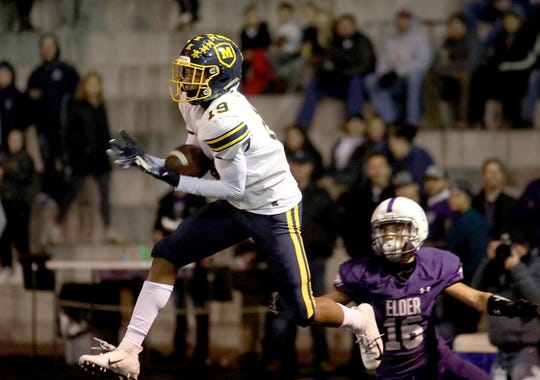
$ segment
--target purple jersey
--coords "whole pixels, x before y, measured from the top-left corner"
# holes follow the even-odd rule
[[[357,303],[367,302],[373,306],[379,329],[383,335],[384,345],[384,354],[376,377],[387,379],[396,378],[402,379],[415,373],[426,366],[433,366],[439,357],[439,352],[434,323],[431,317],[436,298],[447,287],[463,279],[460,258],[448,251],[428,247],[419,249],[416,253],[416,266],[408,279],[404,282],[399,280],[389,271],[384,258],[376,257],[349,260],[340,266],[338,276],[334,284],[336,289],[347,294]]]

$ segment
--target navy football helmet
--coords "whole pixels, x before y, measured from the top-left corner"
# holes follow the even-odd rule
[[[239,83],[242,70],[242,57],[241,52],[235,42],[224,36],[216,34],[201,34],[188,41],[177,59],[172,62],[172,74],[169,85],[172,100],[176,102],[188,102],[195,105],[215,98],[228,91]]]

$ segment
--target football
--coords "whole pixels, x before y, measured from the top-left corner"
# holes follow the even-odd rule
[[[212,160],[207,157],[199,146],[186,144],[177,147],[168,154],[166,158],[165,165],[166,168],[180,175],[196,177],[203,177],[211,167]]]

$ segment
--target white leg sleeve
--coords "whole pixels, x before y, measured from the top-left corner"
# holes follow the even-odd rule
[[[122,341],[127,341],[137,346],[141,346],[153,323],[159,312],[167,303],[173,290],[173,286],[149,281],[145,281],[138,297],[125,335]]]

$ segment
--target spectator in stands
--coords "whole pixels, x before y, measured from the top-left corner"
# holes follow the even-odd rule
[[[288,310],[286,305],[280,304],[284,310],[277,313],[269,314],[266,328],[264,362],[264,369],[268,374],[267,378],[277,378],[281,376],[288,378],[295,374],[298,366],[298,353],[296,347],[296,334],[297,326],[294,322],[293,318]],[[277,295],[277,291],[272,294]]]
[[[179,22],[176,29],[181,29],[187,26],[195,24],[199,22],[199,12],[198,14],[199,6],[199,0],[177,0],[178,6],[179,6],[180,18]]]
[[[201,292],[189,292],[191,279],[198,282],[207,282],[199,277],[208,275],[205,271],[197,271],[181,269],[178,273],[173,292],[173,298],[176,309],[181,309],[176,312],[176,328],[173,341],[173,351],[169,357],[173,363],[180,364],[185,363],[187,359],[187,341],[188,317],[187,310],[188,296],[191,296],[195,307],[200,308],[205,306],[206,298],[201,296]],[[185,218],[206,204],[206,198],[171,189],[160,198],[153,229],[153,238],[155,242],[159,241],[176,229]],[[203,365],[208,358],[209,337],[208,333],[209,325],[208,314],[198,313],[196,317],[196,346],[193,356],[193,361]],[[195,274],[200,278],[194,279]]]
[[[14,12],[15,14],[14,5],[11,1],[0,1],[0,32],[9,32],[14,30]]]
[[[287,156],[290,155],[299,150],[307,151],[313,156],[316,162],[314,171],[313,172],[314,179],[319,179],[323,174],[324,169],[323,165],[322,156],[320,152],[311,140],[306,130],[297,124],[292,124],[284,129],[283,143],[285,152]]]
[[[11,63],[3,60],[0,64],[0,155],[8,152],[7,146],[9,142],[7,138],[10,131],[14,129],[19,129],[23,130],[27,128],[29,122],[27,112],[28,103],[26,96],[17,89],[15,82],[15,70]]]
[[[14,247],[19,258],[30,257],[29,239],[30,214],[32,201],[38,190],[33,161],[29,154],[25,151],[23,131],[13,128],[8,135],[8,150],[0,160],[0,198],[5,212],[6,224],[3,234],[0,234],[0,262],[3,273],[7,273],[10,278],[22,282],[22,270],[18,262],[14,265],[12,257],[12,247]]]
[[[277,89],[271,87],[276,86],[274,79],[274,72],[267,58],[267,53],[271,40],[267,24],[260,19],[257,7],[254,5],[250,5],[244,9],[244,24],[240,34],[240,47],[242,51],[243,58],[242,77],[243,92],[247,94],[257,94],[269,92],[273,92]]]
[[[158,208],[154,225],[153,234],[153,240],[157,242],[174,231],[183,220],[207,203],[204,197],[184,193],[174,189],[171,189],[161,197],[158,203]]]
[[[530,57],[536,57],[532,60],[527,60],[527,64],[532,61],[532,71],[529,79],[528,90],[523,103],[523,118],[525,125],[530,125],[534,128],[540,128],[540,48],[538,48],[538,44],[540,44],[540,38],[537,37],[537,40],[532,52],[528,53]],[[533,1],[527,14],[528,18],[526,27],[532,30],[536,30],[537,36],[540,35],[540,1]]]
[[[69,28],[74,28],[78,26],[81,19],[81,4],[82,0],[60,0],[61,26]]]
[[[386,142],[387,136],[387,124],[379,115],[374,115],[366,119],[366,139],[365,144],[367,153],[374,151],[381,148]]]
[[[424,77],[432,62],[433,54],[430,40],[426,31],[415,18],[411,10],[407,8],[402,8],[395,15],[394,22],[395,32],[385,42],[382,52],[377,60],[376,73],[369,76],[366,80],[366,85],[371,99],[376,110],[386,122],[392,123],[403,118],[407,123],[416,125],[420,123],[422,116],[422,92]],[[404,102],[406,115],[402,116],[398,109],[398,102]]]
[[[28,31],[34,31],[34,28],[31,22],[30,14],[35,0],[17,0],[15,2],[17,11],[17,15],[19,27],[19,31],[23,32]]]
[[[313,173],[317,163],[316,158],[308,152],[300,150],[288,156],[291,171],[298,184],[303,196],[302,229],[304,246],[310,269],[313,292],[315,296],[325,294],[326,266],[328,258],[332,255],[338,233],[337,216],[336,206],[327,191],[313,181]],[[326,335],[326,328],[319,326],[310,326],[313,344],[313,364],[316,370],[324,372],[330,372],[336,368],[330,360]],[[292,331],[296,336],[296,327],[294,323]]]
[[[446,34],[442,45],[437,54],[433,69],[437,77],[438,85],[440,89],[440,94],[441,104],[440,104],[442,123],[445,128],[451,128],[457,119],[463,122],[467,120],[465,113],[468,98],[471,73],[480,62],[481,54],[481,49],[480,42],[474,30],[470,29],[464,14],[458,13],[450,16],[446,23]]]
[[[332,39],[334,21],[331,13],[319,8],[312,2],[307,2],[303,8],[304,24],[302,34],[302,42],[301,53],[303,58],[308,62],[310,66],[315,66],[321,61],[324,51]]]
[[[366,155],[362,170],[362,176],[364,180],[343,193],[337,200],[338,220],[339,229],[347,254],[352,258],[365,258],[372,254],[372,248],[370,226],[371,215],[379,203],[383,200],[394,196],[393,187],[391,182],[392,176],[391,170],[386,155],[372,151]],[[346,365],[348,371],[355,376],[359,373],[362,373],[364,368],[358,358],[360,354],[356,340],[354,337],[349,361]]]
[[[302,29],[295,17],[295,9],[293,3],[281,2],[278,6],[278,16],[279,24],[272,35],[272,42],[269,53],[269,58],[275,73],[284,82],[285,86],[289,86],[289,83],[295,83],[294,77],[298,74],[298,70],[302,37]],[[296,89],[288,87],[287,90],[292,91]]]
[[[325,187],[329,190],[332,188],[336,189],[338,194],[360,182],[362,174],[362,165],[368,148],[366,144],[365,135],[365,123],[363,119],[359,117],[353,117],[348,119],[343,123],[342,132],[333,145],[331,151],[330,163],[326,171],[325,182]]]
[[[321,10],[316,3],[312,1],[308,1],[301,6],[300,13],[300,21],[303,31],[303,37],[306,31],[308,32],[308,35],[316,34],[316,29],[317,15]]]
[[[526,239],[532,249],[536,248],[540,249],[540,178],[537,178],[530,181],[526,186],[524,190],[518,199],[516,205],[516,216],[515,220],[525,234]]]
[[[522,113],[523,121],[525,126],[531,126],[536,129],[540,129],[540,64],[540,60],[538,60],[529,78],[528,89],[523,104]]]
[[[111,163],[106,152],[111,138],[103,91],[102,76],[96,72],[89,72],[83,77],[78,86],[74,100],[68,107],[66,129],[66,142],[67,152],[66,169],[70,171],[71,180],[66,189],[65,196],[59,201],[59,209],[56,222],[60,225],[64,222],[70,207],[81,191],[88,177],[93,177],[97,183],[100,194],[100,210],[105,229],[105,241],[119,242],[123,239],[111,228],[110,193]]]
[[[512,8],[504,12],[502,20],[502,32],[498,34],[494,40],[489,52],[486,64],[478,67],[474,74],[471,82],[470,115],[471,122],[478,125],[486,113],[486,126],[490,128],[499,128],[504,126],[512,128],[521,128],[525,126],[521,117],[522,113],[521,103],[527,92],[529,78],[533,65],[522,65],[536,45],[537,33],[532,27],[524,27],[525,15],[518,9]],[[502,119],[492,114],[497,112],[493,101],[499,102],[502,107]],[[487,100],[491,101],[488,108]]]
[[[36,127],[39,140],[41,157],[44,166],[41,178],[42,182],[41,187],[43,192],[59,202],[63,194],[65,180],[63,170],[67,153],[64,140],[67,106],[73,95],[79,79],[79,74],[73,66],[60,59],[60,49],[57,37],[53,33],[42,34],[39,41],[40,55],[42,62],[30,75],[27,86],[27,90],[30,100],[32,122]]]
[[[234,256],[231,266],[233,278],[233,287],[242,293],[242,311],[241,315],[242,341],[239,362],[240,370],[244,373],[248,373],[257,376],[261,362],[268,359],[266,357],[274,356],[271,338],[271,310],[264,313],[259,312],[256,308],[265,308],[269,304],[273,286],[269,265],[252,239],[248,239],[234,247]],[[263,335],[260,330],[263,325],[265,330]],[[263,315],[266,317],[261,321]]]
[[[476,0],[472,1],[468,1],[462,9],[469,23],[481,41],[487,46],[491,45],[494,39],[501,33],[502,27],[502,15],[508,10],[513,7],[527,13],[530,5],[528,0]]]
[[[396,123],[389,126],[387,144],[379,146],[379,151],[386,154],[394,175],[400,171],[407,171],[411,173],[415,182],[419,184],[423,183],[425,171],[434,161],[430,154],[422,147],[414,143],[414,139],[416,136],[417,130],[417,126],[400,123]]]
[[[301,55],[304,69],[299,78],[301,88],[305,90],[308,86],[309,82],[314,74],[315,69],[320,65],[325,50],[331,42],[333,35],[334,19],[332,14],[328,11],[319,8],[312,2],[307,2],[304,7],[304,23],[302,35]]]
[[[425,244],[434,247],[441,248],[445,248],[445,239],[453,217],[453,212],[450,207],[449,202],[450,192],[449,187],[449,183],[446,170],[434,164],[427,167],[424,177],[424,192],[427,198],[425,207],[426,215],[429,227],[429,233]]]
[[[394,195],[391,179],[392,175],[390,166],[385,155],[376,152],[372,152],[366,157],[363,169],[365,178],[365,182],[358,184],[351,189],[343,193],[337,201],[340,233],[342,237],[348,255],[354,258],[368,256],[371,251],[371,239],[368,226],[369,226],[371,215],[376,206],[383,200]]]
[[[492,224],[492,230],[491,239],[498,240],[503,233],[509,233],[515,224],[514,215],[515,217],[515,205],[516,199],[505,192],[507,173],[506,168],[502,161],[496,158],[489,158],[482,163],[482,188],[479,193],[475,195],[472,201],[472,206],[484,216]]]
[[[472,200],[473,196],[468,182],[463,180],[456,180],[451,183],[449,202],[450,207],[455,214],[452,224],[446,236],[446,247],[460,256],[463,266],[464,279],[465,283],[470,284],[475,270],[482,259],[491,239],[491,232],[492,226],[486,218],[472,207]]]
[[[423,203],[422,201],[420,185],[419,183],[415,181],[411,173],[407,171],[400,171],[394,175],[392,181],[395,196],[407,198],[413,200],[419,204]]]
[[[369,38],[358,29],[355,16],[347,14],[339,17],[336,21],[332,40],[322,55],[320,63],[316,66],[314,74],[306,90],[302,105],[297,116],[297,122],[307,128],[311,126],[316,106],[323,97],[335,97],[344,98],[346,102],[346,118],[361,116],[366,92],[364,82],[365,76],[374,71],[375,61],[375,54],[373,46]]]
[[[463,279],[464,284],[470,285],[475,271],[485,255],[491,237],[491,225],[480,213],[471,206],[472,194],[468,182],[461,180],[456,180],[451,184],[449,202],[450,208],[455,214],[446,236],[446,249],[458,255],[462,263]],[[450,341],[458,334],[476,332],[480,315],[477,311],[451,298],[445,297],[440,304],[439,327],[443,336]]]
[[[540,259],[537,249],[531,250],[529,245],[521,234],[516,231],[510,235],[510,241],[495,240],[490,243],[486,259],[481,263],[476,272],[473,281],[473,287],[486,291],[495,291],[501,296],[513,299],[527,298],[540,304]],[[498,350],[497,358],[493,370],[500,366],[506,373],[506,379],[513,380],[538,378],[538,371],[540,367],[540,359],[538,342],[540,342],[540,319],[536,318],[526,321],[505,317],[495,318],[489,315],[488,328],[490,342],[496,346]]]

